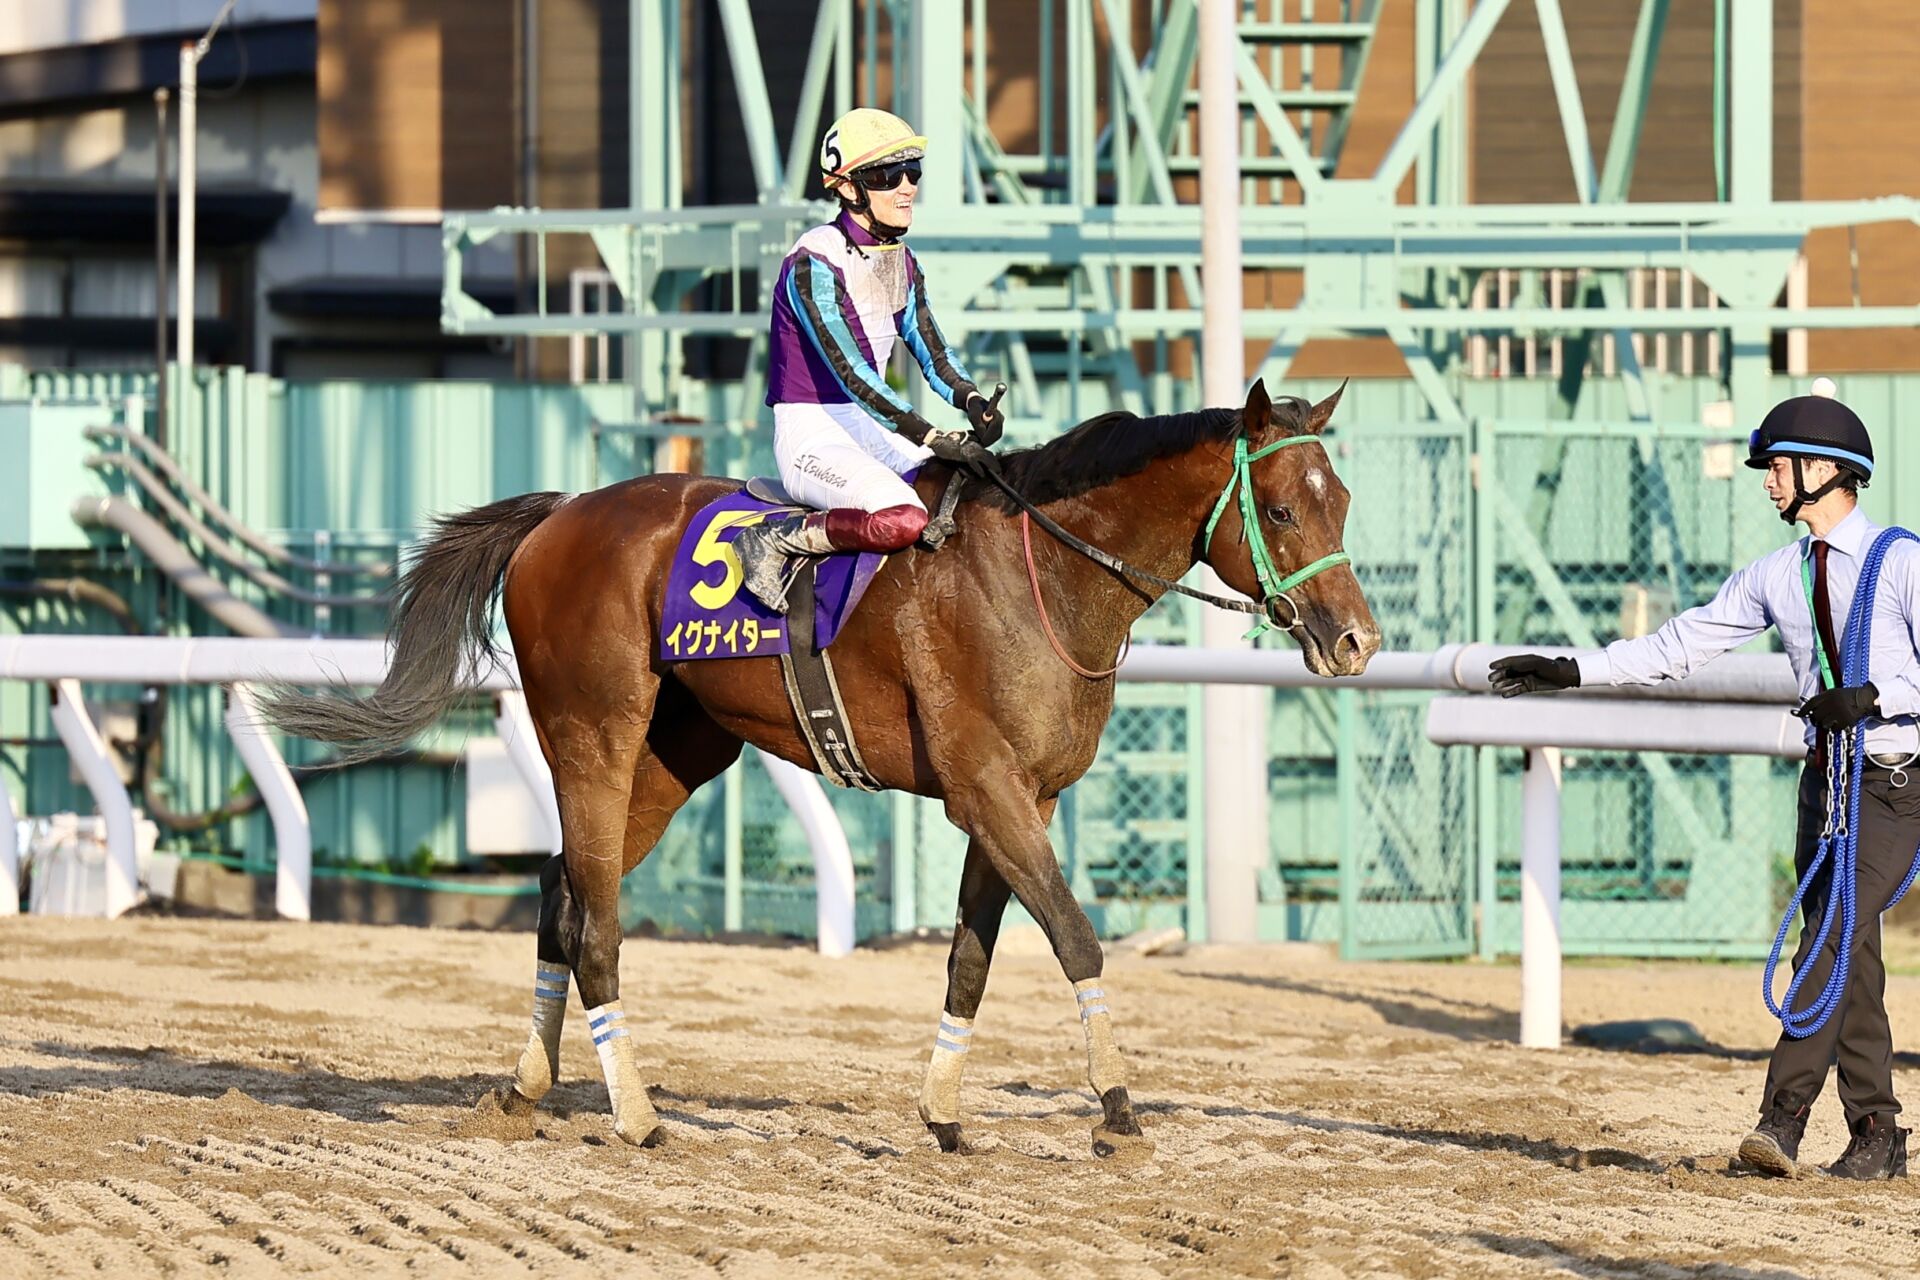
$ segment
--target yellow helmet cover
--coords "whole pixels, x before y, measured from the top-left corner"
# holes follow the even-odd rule
[[[826,133],[820,146],[819,161],[822,172],[829,182],[846,176],[857,169],[889,159],[911,159],[924,155],[928,139],[915,133],[909,124],[896,115],[873,108],[856,108],[836,120]]]

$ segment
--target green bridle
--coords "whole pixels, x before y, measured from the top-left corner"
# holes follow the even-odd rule
[[[1317,434],[1287,436],[1250,453],[1244,435],[1236,437],[1232,474],[1205,527],[1202,550],[1208,550],[1216,528],[1238,489],[1244,539],[1249,545],[1252,562],[1262,594],[1260,621],[1243,637],[1250,640],[1274,628],[1271,617],[1274,601],[1285,601],[1292,616],[1284,630],[1290,631],[1300,623],[1300,611],[1286,592],[1327,569],[1350,561],[1350,556],[1342,550],[1320,558],[1282,578],[1263,537],[1259,536],[1259,516],[1251,475],[1252,464],[1284,448],[1320,440]]]

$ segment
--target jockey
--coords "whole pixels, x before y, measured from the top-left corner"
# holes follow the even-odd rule
[[[928,510],[902,476],[933,455],[955,463],[973,460],[1001,435],[1001,416],[980,392],[934,323],[921,270],[901,241],[909,228],[927,140],[891,113],[861,107],[836,120],[821,142],[822,179],[841,204],[837,218],[802,235],[784,263],[774,291],[767,400],[775,416],[774,446],[780,480],[791,498],[819,510],[746,527],[731,542],[747,588],[771,610],[786,612],[784,566],[789,555],[819,556],[846,550],[890,552],[910,546],[928,523]],[[970,419],[971,430],[937,431],[884,378],[896,337],[906,342],[933,391]]]

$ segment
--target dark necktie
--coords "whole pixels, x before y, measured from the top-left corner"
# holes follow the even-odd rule
[[[1815,539],[1812,545],[1814,561],[1813,595],[1814,617],[1819,642],[1827,657],[1836,688],[1842,681],[1840,651],[1836,641],[1828,590],[1827,561],[1829,546],[1824,540]],[[1817,761],[1824,772],[1826,762],[1826,733],[1816,733]]]

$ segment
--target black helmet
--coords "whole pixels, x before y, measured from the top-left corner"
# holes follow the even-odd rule
[[[1854,472],[1863,481],[1871,479],[1874,463],[1870,437],[1860,418],[1842,402],[1825,396],[1805,395],[1784,400],[1767,414],[1760,427],[1750,435],[1748,466],[1765,470],[1773,456],[1796,456],[1828,459]]]
[[[1769,467],[1774,456],[1792,458],[1796,499],[1780,514],[1791,524],[1804,504],[1817,501],[1842,483],[1849,472],[1862,486],[1871,479],[1874,465],[1871,442],[1865,425],[1849,407],[1831,397],[1809,394],[1784,400],[1768,413],[1759,428],[1750,434],[1747,466],[1760,470]],[[1831,460],[1842,472],[1813,492],[1807,492],[1802,474],[1802,459]]]

